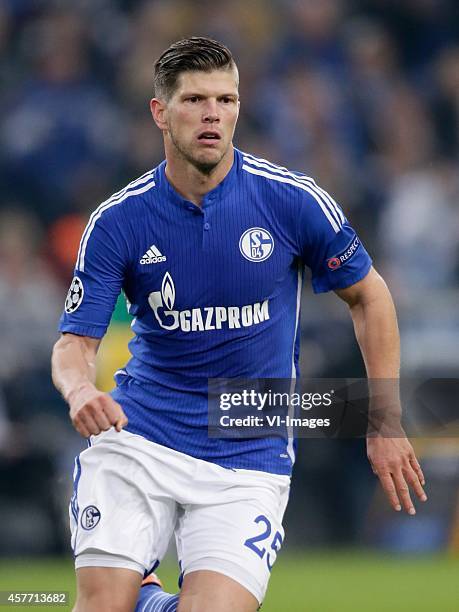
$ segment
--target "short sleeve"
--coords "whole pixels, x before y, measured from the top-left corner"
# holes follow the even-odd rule
[[[127,254],[122,234],[114,216],[107,213],[95,221],[90,219],[81,240],[77,261],[73,278],[66,298],[64,310],[59,323],[59,331],[66,332],[97,338],[101,338],[105,333],[110,321],[118,296],[122,289],[126,266]]]
[[[312,284],[315,294],[348,287],[363,279],[369,271],[372,264],[371,259],[360,239],[345,217],[341,209],[336,203],[326,192],[315,186],[311,194],[306,194],[302,201],[299,216],[299,234],[300,254],[305,264],[312,270]]]

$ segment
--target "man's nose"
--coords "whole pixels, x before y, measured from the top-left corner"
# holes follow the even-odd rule
[[[214,122],[219,121],[219,117],[217,104],[217,100],[207,100],[207,102],[204,109],[203,108],[203,113],[202,120],[207,123],[211,123]]]

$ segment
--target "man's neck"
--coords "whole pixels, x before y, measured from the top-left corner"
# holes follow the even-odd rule
[[[231,169],[234,161],[234,149],[232,145],[219,163],[210,174],[204,174],[187,161],[166,155],[166,167],[165,171],[167,179],[178,193],[187,200],[192,202],[199,207],[205,195],[211,191],[221,183]]]

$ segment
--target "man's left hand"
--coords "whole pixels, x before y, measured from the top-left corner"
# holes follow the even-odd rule
[[[423,488],[425,480],[421,467],[417,459],[412,446],[406,437],[394,438],[386,438],[381,436],[367,437],[367,455],[373,470],[380,480],[382,487],[395,511],[399,511],[404,508],[408,514],[413,516],[416,512],[410,496],[410,486],[421,501],[426,501],[427,497]]]

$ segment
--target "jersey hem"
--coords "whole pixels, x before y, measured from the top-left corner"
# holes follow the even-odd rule
[[[72,333],[76,335],[92,337],[97,338],[102,338],[106,332],[106,328],[102,328],[95,326],[86,326],[71,324],[62,324],[57,328],[63,333]]]

